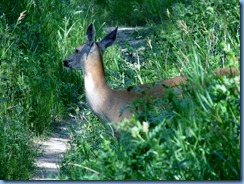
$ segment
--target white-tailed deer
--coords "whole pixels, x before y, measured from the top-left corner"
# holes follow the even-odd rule
[[[93,25],[94,24],[90,24],[87,30],[86,35],[86,43],[76,48],[75,53],[74,53],[63,61],[65,67],[72,69],[81,69],[83,72],[86,97],[88,103],[93,112],[104,122],[112,122],[117,123],[121,121],[126,118],[130,118],[132,112],[128,109],[122,110],[124,106],[133,102],[134,100],[144,98],[142,99],[149,100],[151,96],[156,97],[163,98],[165,94],[167,87],[173,87],[178,86],[178,88],[180,84],[185,84],[187,79],[181,76],[158,82],[155,84],[149,83],[151,84],[140,85],[125,89],[117,90],[113,90],[107,85],[104,71],[103,58],[102,56],[106,48],[112,45],[115,41],[117,32],[117,28],[111,32],[99,42],[95,42],[95,29]],[[215,71],[216,75],[236,75],[239,73],[237,69],[233,68],[227,68],[223,69],[216,69]]]

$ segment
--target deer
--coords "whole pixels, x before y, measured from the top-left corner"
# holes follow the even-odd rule
[[[115,126],[111,126],[116,128],[116,124],[117,125],[125,119],[129,119],[134,113],[129,109],[124,107],[138,99],[143,99],[150,102],[151,97],[164,98],[167,88],[178,89],[182,85],[187,84],[187,77],[183,76],[179,76],[154,83],[144,84],[116,90],[111,88],[107,85],[104,69],[103,58],[103,54],[107,48],[113,44],[116,38],[118,27],[117,27],[104,37],[101,41],[97,42],[95,40],[95,26],[91,23],[88,27],[86,33],[86,42],[80,46],[76,48],[74,53],[62,61],[64,65],[67,69],[82,70],[84,78],[84,84],[86,99],[90,108],[101,121],[105,123],[113,123]],[[228,76],[232,75],[236,75],[240,72],[235,68],[219,68],[213,71],[217,76],[224,75]]]

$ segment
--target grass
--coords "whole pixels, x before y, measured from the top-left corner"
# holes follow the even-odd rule
[[[198,1],[193,3],[189,1],[119,1],[99,0],[79,2],[75,0],[69,1],[55,0],[51,2],[47,0],[38,1],[24,0],[20,2],[1,0],[0,5],[0,145],[0,180],[22,180],[30,178],[34,171],[34,159],[36,155],[36,151],[33,145],[33,137],[40,135],[47,135],[56,120],[61,119],[70,112],[75,113],[76,120],[81,122],[79,134],[71,126],[72,140],[71,149],[65,156],[60,168],[60,179],[97,179],[108,180],[136,179],[203,180],[240,180],[240,78],[214,77],[211,71],[215,68],[233,66],[239,68],[240,46],[240,14],[238,1]],[[85,31],[89,22],[95,22],[97,33],[97,40],[105,36],[104,25],[142,25],[149,28],[146,34],[138,32],[137,36],[148,37],[151,41],[151,46],[146,46],[144,58],[139,67],[122,56],[118,45],[108,49],[104,56],[106,75],[109,85],[115,88],[119,88],[137,84],[151,82],[176,76],[180,74],[188,76],[190,83],[198,87],[196,91],[189,87],[184,89],[182,98],[177,98],[175,94],[170,91],[165,99],[156,99],[152,105],[145,104],[147,111],[143,114],[137,114],[131,119],[122,123],[120,128],[124,130],[119,141],[109,135],[106,129],[90,110],[85,101],[82,72],[64,70],[61,60],[74,51],[74,47],[84,42]],[[162,104],[168,103],[167,107]]]
[[[35,1],[26,0],[19,2],[1,1],[0,16],[0,37],[1,41],[0,54],[0,118],[1,135],[0,150],[2,151],[1,160],[0,179],[5,180],[11,180],[15,179],[19,180],[28,179],[34,173],[34,159],[36,155],[36,150],[33,144],[33,136],[40,135],[47,135],[52,127],[54,121],[58,120],[67,114],[70,105],[76,101],[78,94],[83,91],[81,79],[79,75],[74,73],[67,73],[63,68],[62,61],[67,50],[64,50],[63,44],[68,46],[73,38],[69,37],[68,29],[72,26],[76,25],[77,35],[86,25],[85,21],[77,23],[86,12],[72,8],[75,4],[68,4],[64,1]],[[91,16],[87,15],[87,25],[90,21]],[[77,93],[70,93],[76,89]]]

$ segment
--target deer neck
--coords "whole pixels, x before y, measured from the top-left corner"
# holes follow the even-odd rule
[[[86,97],[88,103],[92,110],[97,114],[101,113],[102,110],[104,105],[105,100],[109,94],[111,90],[107,85],[106,81],[105,76],[104,68],[101,54],[91,54],[91,56],[89,55],[86,62],[88,64],[85,69],[84,78]]]

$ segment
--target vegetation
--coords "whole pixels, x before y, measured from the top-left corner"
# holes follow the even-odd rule
[[[240,22],[239,1],[235,0],[190,1],[186,0],[171,1],[151,0],[143,1],[137,0],[127,1],[119,0],[115,1],[105,0],[84,1],[81,6],[80,1],[56,0],[52,1],[44,0],[29,0],[17,1],[1,0],[0,5],[0,159],[0,179],[7,180],[19,180],[28,179],[34,171],[33,161],[36,155],[36,151],[33,145],[33,137],[48,133],[54,121],[64,117],[67,112],[73,112],[81,127],[79,132],[71,128],[73,137],[70,151],[65,156],[60,168],[60,179],[91,179],[114,180],[140,179],[147,180],[240,180],[240,78],[215,77],[211,71],[222,66],[239,68],[240,44]],[[120,127],[123,131],[119,140],[115,139],[89,109],[85,101],[81,72],[64,70],[62,62],[63,58],[73,52],[74,47],[84,42],[84,34],[88,24],[95,21],[97,33],[97,40],[105,34],[104,25],[142,25],[150,28],[146,33],[148,40],[143,60],[136,63],[131,63],[121,54],[119,46],[116,45],[108,49],[104,56],[107,79],[110,86],[117,88],[160,80],[176,76],[180,74],[188,76],[190,85],[183,89],[183,95],[179,98],[170,89],[165,99],[155,99],[154,104],[145,104],[146,114],[137,114],[131,119],[123,122]],[[145,102],[138,101],[134,105],[140,104]],[[138,36],[145,36],[138,32]],[[193,84],[196,88],[192,89]]]
[[[77,29],[77,34],[73,33],[75,35],[80,34],[85,26],[84,22],[78,21],[81,15],[86,14],[77,10],[65,9],[66,3],[58,0],[51,2],[47,0],[41,1],[24,0],[20,2],[14,1],[4,0],[0,2],[0,103],[0,141],[1,159],[0,179],[4,180],[7,179],[14,180],[28,179],[33,171],[33,163],[36,153],[33,144],[33,136],[43,134],[47,134],[55,120],[61,118],[70,106],[69,105],[77,99],[77,94],[82,92],[82,83],[79,75],[71,72],[67,73],[63,68],[62,64],[62,60],[67,51],[64,49],[72,46],[76,42],[66,39],[69,33],[70,26]],[[71,93],[71,91],[77,91],[77,93]],[[89,16],[86,20],[90,22]],[[77,42],[82,41],[76,38]]]

